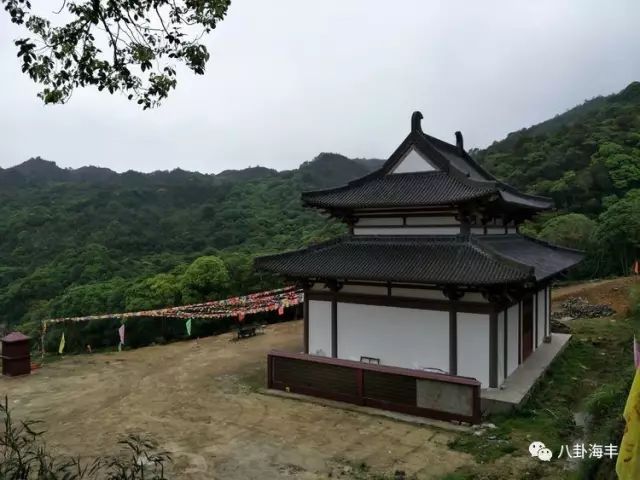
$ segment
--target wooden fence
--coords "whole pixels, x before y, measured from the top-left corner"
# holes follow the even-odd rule
[[[480,383],[476,379],[395,367],[384,366],[326,357],[296,353],[273,351],[268,354],[268,388],[330,399],[355,404],[443,420],[453,420],[471,423],[481,422],[480,403]]]

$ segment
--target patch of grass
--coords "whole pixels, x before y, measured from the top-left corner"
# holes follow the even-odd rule
[[[503,415],[495,415],[488,419],[498,427],[493,430],[489,429],[479,437],[472,433],[460,435],[450,444],[451,448],[472,454],[478,463],[490,463],[503,456],[515,452],[528,456],[528,445],[534,440],[543,442],[557,454],[562,445],[572,445],[581,434],[589,435],[594,431],[581,432],[574,422],[574,412],[586,411],[598,413],[606,419],[600,431],[615,437],[615,427],[619,426],[614,417],[618,418],[628,390],[629,378],[621,378],[621,372],[632,363],[633,326],[631,320],[618,320],[609,318],[575,320],[572,324],[573,337],[563,354],[556,360],[524,406],[514,413]],[[605,443],[616,443],[618,438],[609,438]],[[585,438],[585,442],[593,443],[597,439]]]

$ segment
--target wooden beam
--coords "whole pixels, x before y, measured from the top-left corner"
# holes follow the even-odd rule
[[[458,367],[458,351],[457,316],[457,300],[450,301],[449,318],[449,375],[457,375]]]

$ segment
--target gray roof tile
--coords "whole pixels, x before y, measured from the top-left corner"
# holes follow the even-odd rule
[[[458,236],[359,236],[349,235],[301,250],[256,259],[256,268],[276,272],[290,277],[305,278],[310,277],[447,284],[491,285],[521,283],[533,279],[540,280],[559,273],[580,261],[582,254],[575,251],[546,245],[518,235],[489,236],[483,239],[479,236],[464,237]]]

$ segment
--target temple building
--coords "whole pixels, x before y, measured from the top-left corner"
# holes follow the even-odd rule
[[[456,132],[454,145],[428,135],[421,130],[421,112],[413,113],[410,133],[380,169],[340,187],[303,193],[303,205],[318,209],[348,224],[349,234],[299,250],[256,259],[257,268],[277,273],[304,286],[304,354],[349,361],[477,379],[482,389],[499,388],[539,348],[551,340],[550,319],[550,286],[553,280],[582,259],[583,253],[520,235],[519,225],[537,213],[552,208],[551,199],[523,193],[493,177],[465,151],[461,132]]]

